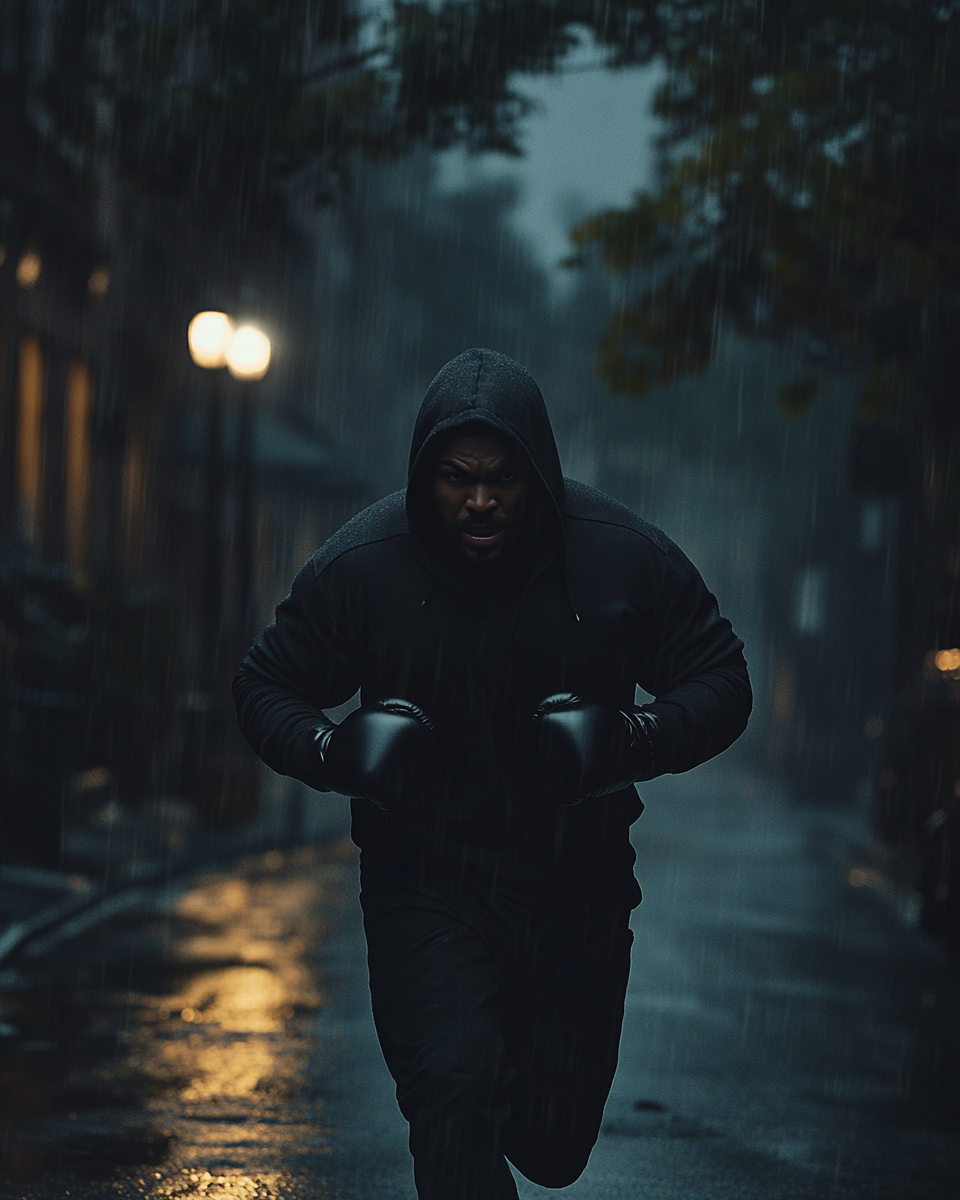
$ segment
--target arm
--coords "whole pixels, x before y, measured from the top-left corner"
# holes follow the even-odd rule
[[[696,568],[677,547],[670,542],[652,627],[643,635],[644,650],[638,650],[637,683],[656,698],[653,703],[640,707],[654,718],[654,775],[684,772],[717,755],[735,741],[745,729],[752,705],[752,694],[742,644],[727,619],[720,615],[715,597],[708,590]]]
[[[403,812],[423,794],[432,774],[435,752],[430,718],[417,706],[401,699],[382,699],[360,707],[335,726],[321,711],[349,700],[360,684],[362,658],[347,615],[351,605],[336,602],[336,586],[325,577],[326,589],[309,561],[299,573],[287,598],[277,607],[276,620],[255,641],[233,683],[239,726],[256,753],[276,772],[295,777],[315,789],[364,798],[391,813]]]
[[[571,693],[558,693],[544,699],[533,715],[533,742],[544,788],[560,804],[569,805],[604,796],[659,775],[686,771],[721,752],[744,731],[753,701],[741,644],[694,567],[676,546],[668,542],[662,561],[657,600],[652,613],[642,601],[634,603],[637,616],[628,652],[635,668],[633,677],[657,699],[651,704],[621,709]],[[650,589],[650,573],[645,571],[639,585],[641,595]]]
[[[312,787],[325,790],[320,777],[320,757],[315,743],[317,726],[327,723],[321,711],[347,701],[356,691],[361,681],[361,658],[354,647],[351,630],[321,586],[311,558],[299,572],[288,595],[277,608],[275,621],[256,638],[234,681],[233,690],[240,728],[252,748],[271,769],[299,779]]]

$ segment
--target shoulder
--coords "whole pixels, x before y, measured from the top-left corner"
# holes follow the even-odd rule
[[[310,560],[316,577],[346,556],[353,557],[358,552],[384,547],[393,541],[404,540],[409,530],[404,502],[405,493],[398,490],[366,508],[349,520],[316,551]]]
[[[600,490],[575,480],[564,478],[568,534],[579,529],[594,535],[605,532],[611,540],[635,544],[638,549],[649,549],[659,556],[669,557],[675,546],[663,531],[645,520],[621,503]]]
[[[686,596],[687,602],[715,604],[696,567],[671,538],[628,508],[603,492],[573,480],[565,480],[567,508],[567,580],[580,599],[594,593],[606,599],[619,594],[639,610],[664,602],[669,605]]]

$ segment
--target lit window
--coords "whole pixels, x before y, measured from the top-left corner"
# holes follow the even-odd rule
[[[90,373],[86,363],[79,361],[72,363],[68,374],[65,421],[66,460],[65,465],[65,525],[67,560],[73,571],[80,571],[86,566],[89,519],[90,457],[90,420],[92,391]]]
[[[17,462],[18,525],[21,538],[31,546],[36,545],[39,535],[42,470],[42,439],[44,384],[44,361],[39,339],[33,335],[27,335],[21,341],[18,387]]]

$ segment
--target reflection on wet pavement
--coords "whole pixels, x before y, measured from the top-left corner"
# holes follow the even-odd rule
[[[783,795],[736,772],[700,770],[695,779],[669,779],[643,789],[648,808],[637,828],[638,868],[647,898],[634,916],[636,938],[620,1061],[600,1138],[585,1174],[563,1195],[582,1200],[956,1200],[960,1156],[960,970],[909,924],[891,898],[849,883],[857,826],[841,815],[791,804]],[[413,1200],[414,1190],[405,1129],[375,1037],[369,1006],[354,851],[346,845],[263,856],[154,894],[101,927],[0,978],[1,1200],[103,1200],[108,1197],[242,1198],[361,1197],[365,1200]],[[521,1200],[545,1200],[556,1193],[521,1180]]]
[[[321,954],[326,937],[352,889],[344,886],[344,875],[354,869],[348,843],[320,851],[274,852],[150,897],[151,913],[141,910],[61,949],[28,977],[9,971],[0,977],[0,1002],[10,1035],[0,1041],[0,1087],[5,1096],[0,1154],[7,1195],[33,1200],[52,1196],[265,1197],[323,1193],[322,1166],[336,1133],[318,1086],[317,1064],[329,1053],[316,1036],[317,1012],[324,1005]]]

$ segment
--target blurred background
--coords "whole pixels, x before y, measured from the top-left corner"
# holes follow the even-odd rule
[[[252,633],[267,623],[302,561],[351,514],[403,483],[410,431],[424,389],[441,364],[471,345],[491,346],[524,362],[545,393],[566,473],[608,491],[668,532],[697,564],[745,642],[757,700],[751,728],[725,760],[743,786],[844,833],[843,885],[871,894],[912,937],[960,951],[960,405],[960,94],[959,5],[949,0],[675,0],[89,0],[0,0],[0,959],[15,965],[41,938],[122,895],[246,855],[294,854],[342,835],[344,815],[262,768],[235,733],[228,685]]]

